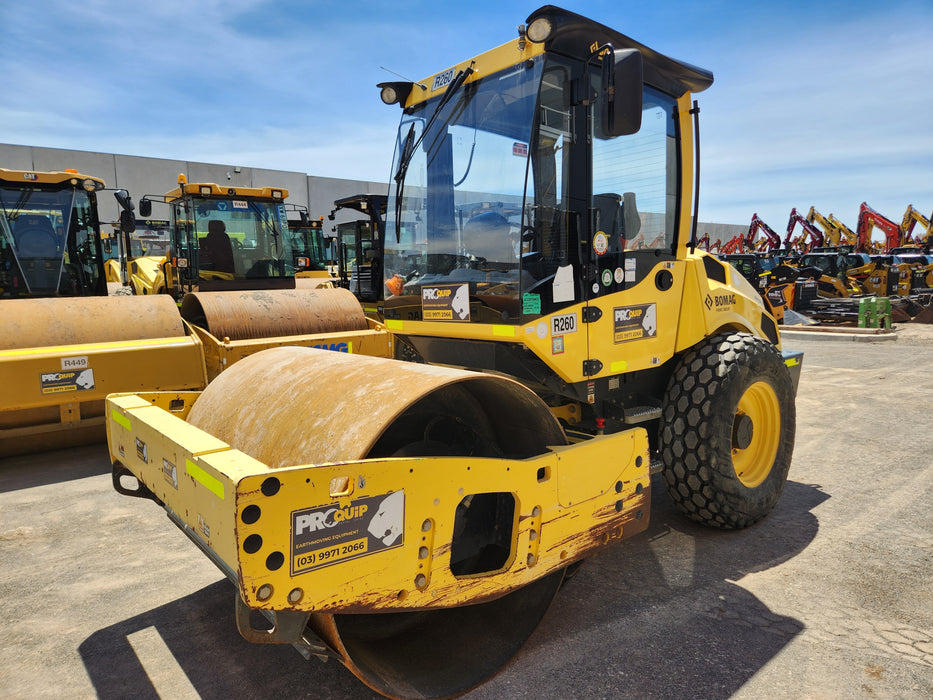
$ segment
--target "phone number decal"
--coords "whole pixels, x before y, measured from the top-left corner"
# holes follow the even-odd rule
[[[365,554],[368,550],[368,538],[362,538],[357,540],[296,556],[293,562],[293,570],[298,571],[307,570]]]

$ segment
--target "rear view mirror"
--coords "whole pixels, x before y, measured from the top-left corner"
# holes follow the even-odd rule
[[[120,228],[122,233],[131,233],[136,230],[135,223],[135,219],[131,210],[123,209],[120,214]]]
[[[148,218],[151,216],[152,206],[151,200],[145,197],[143,197],[139,202],[139,213],[142,218]]]
[[[124,211],[134,211],[134,206],[132,200],[126,189],[115,190],[114,195],[119,204]]]
[[[641,53],[634,48],[624,50],[613,50],[603,57],[600,101],[601,107],[600,114],[603,133],[608,137],[612,137],[637,133],[641,127],[643,84],[643,61]]]

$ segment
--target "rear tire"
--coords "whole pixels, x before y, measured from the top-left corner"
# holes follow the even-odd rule
[[[774,507],[783,489],[792,456],[795,432],[795,401],[793,384],[780,353],[770,342],[747,333],[715,335],[684,355],[671,377],[662,408],[659,443],[665,485],[674,502],[687,517],[704,524],[725,529],[744,528],[765,517]]]

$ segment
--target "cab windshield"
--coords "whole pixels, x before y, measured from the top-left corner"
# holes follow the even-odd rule
[[[96,233],[99,225],[91,195],[83,189],[38,187],[31,188],[1,187],[0,192],[0,297],[59,295],[74,296],[97,292],[101,276],[100,244]]]
[[[518,294],[525,183],[534,112],[543,61],[536,60],[461,86],[432,121],[440,97],[419,105],[402,117],[393,171],[399,171],[404,152],[418,143],[408,162],[399,202],[399,188],[395,188],[387,209],[384,271],[388,289],[394,297],[420,296],[424,288],[442,284],[441,294],[467,285],[469,294]],[[387,295],[387,308],[393,305]]]
[[[579,61],[548,54],[459,86],[454,92],[405,109],[400,123],[393,169],[396,175],[388,203],[383,274],[386,318],[515,324],[633,286],[644,280],[659,261],[672,260],[677,243],[679,165],[674,98],[645,85],[641,129],[635,134],[612,137],[603,133],[592,101],[577,99],[581,84],[591,83],[590,96],[600,95],[600,71]]]
[[[289,223],[289,244],[293,252],[296,269],[315,271],[327,271],[327,261],[325,253],[325,245],[323,229],[320,225],[313,222],[303,223],[299,221]]]
[[[180,256],[188,261],[188,270],[196,270],[201,280],[222,280],[294,276],[293,257],[288,235],[285,204],[233,198],[228,199],[195,197],[189,200],[173,204],[173,213],[179,237]]]
[[[136,221],[136,231],[130,235],[129,252],[129,258],[133,259],[141,257],[163,257],[168,254],[171,248],[171,235],[169,226],[167,221],[160,223],[155,223],[151,221]]]

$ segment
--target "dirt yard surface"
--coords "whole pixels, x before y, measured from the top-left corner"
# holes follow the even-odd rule
[[[776,510],[763,522],[740,532],[715,532],[683,519],[655,478],[649,531],[592,557],[564,586],[539,628],[509,666],[467,697],[474,699],[529,698],[801,698],[933,698],[933,450],[933,326],[903,326],[894,342],[855,342],[839,339],[796,339],[786,345],[806,352],[797,401],[797,439],[789,480]],[[367,698],[375,697],[337,662],[305,661],[293,648],[251,645],[236,633],[233,588],[155,504],[114,493],[105,446],[0,460],[0,682],[1,698]]]

